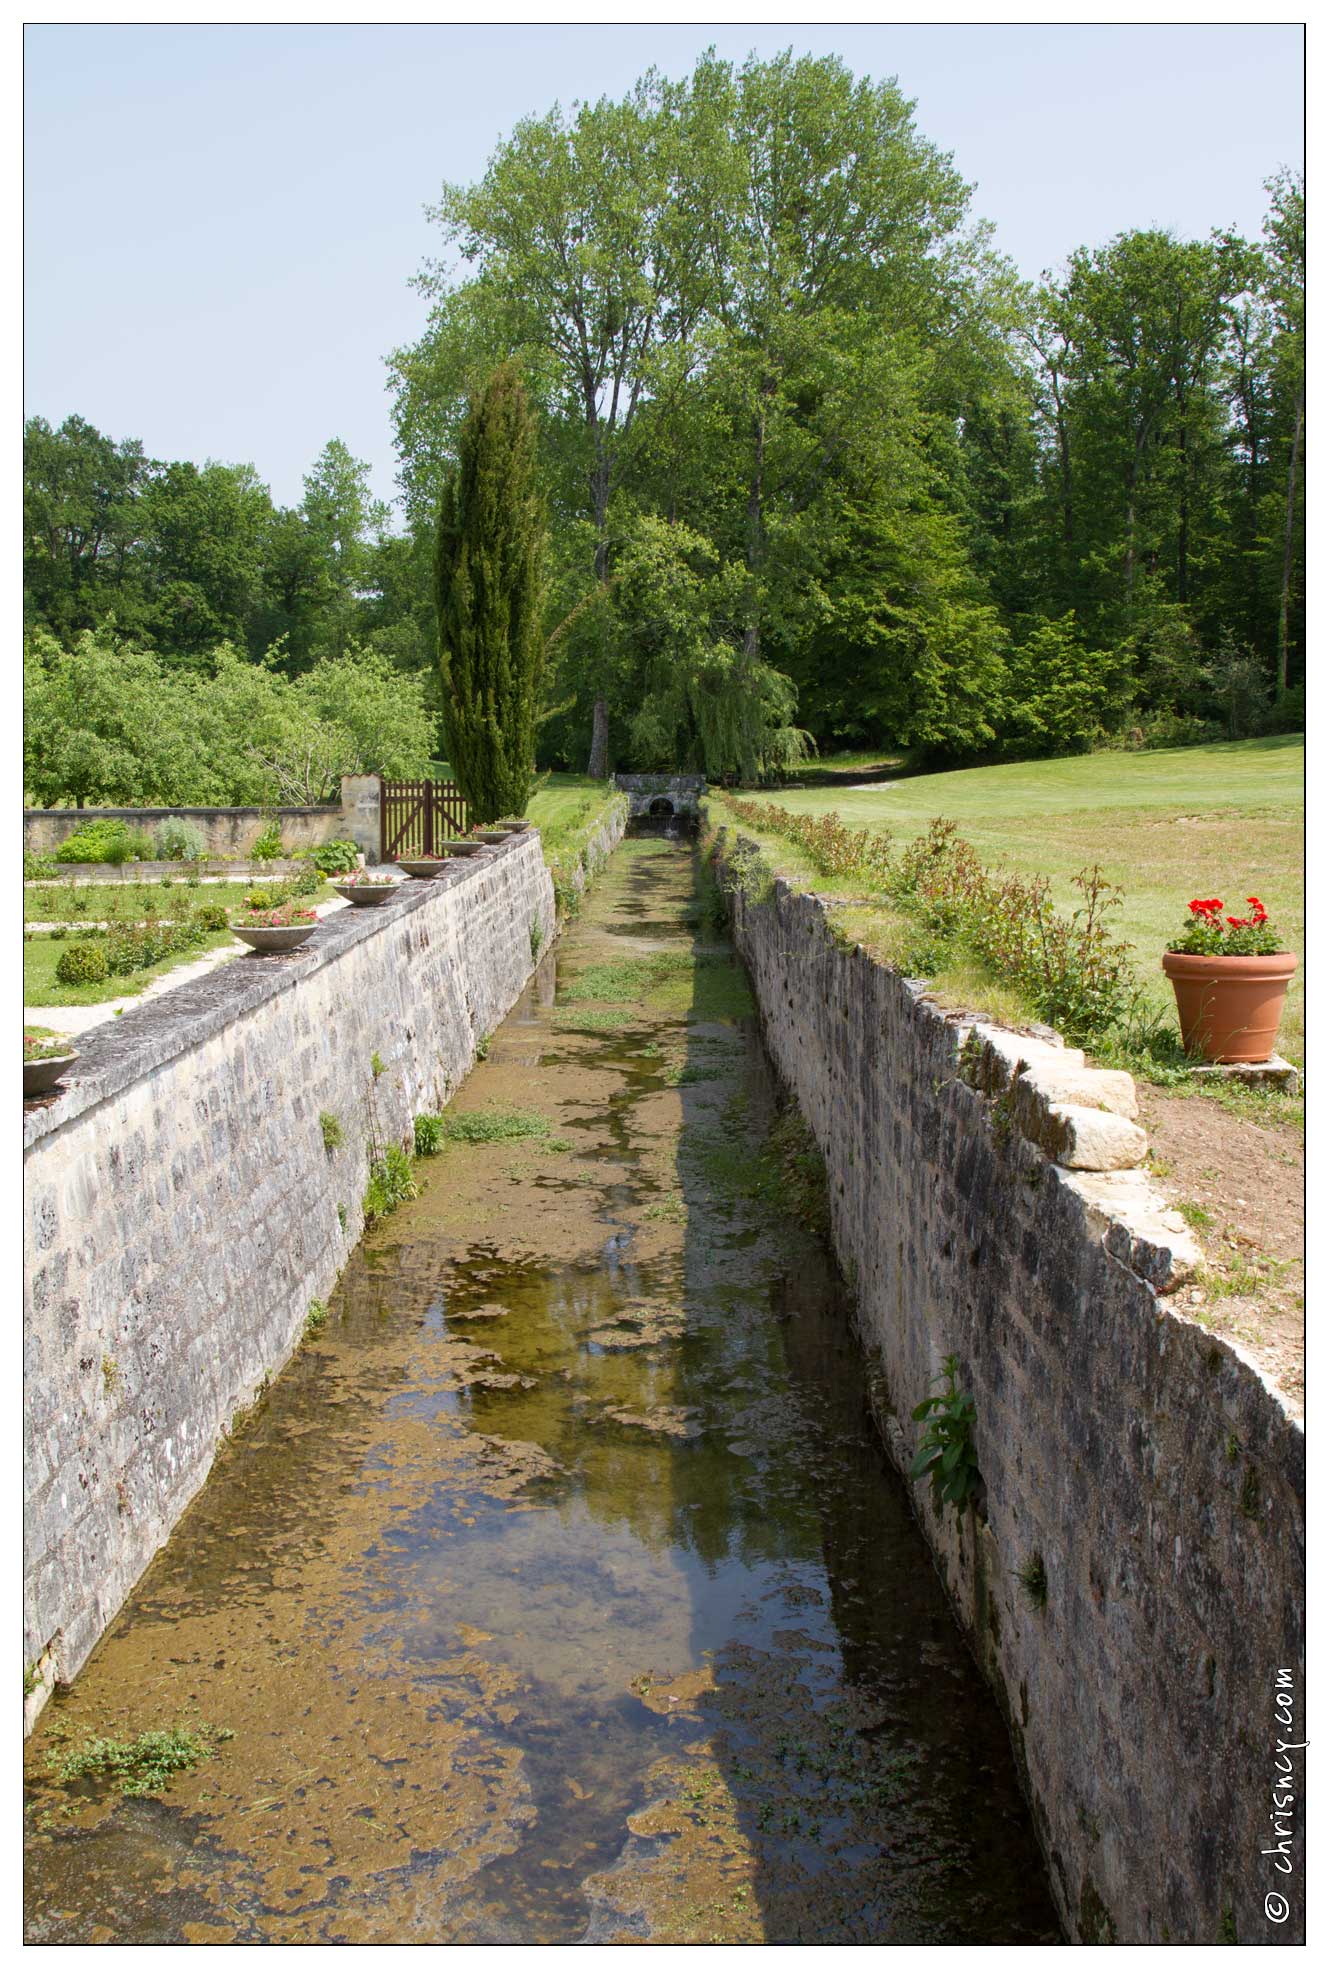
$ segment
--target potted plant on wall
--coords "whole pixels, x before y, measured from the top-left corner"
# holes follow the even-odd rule
[[[404,885],[392,875],[371,875],[362,871],[330,884],[336,893],[354,906],[361,907],[377,906],[387,902],[395,891]]]
[[[447,855],[424,854],[399,860],[397,865],[415,880],[426,880],[435,878],[443,873],[447,864]]]
[[[24,1082],[24,1099],[52,1091],[78,1056],[67,1039],[48,1037],[39,1033],[29,1033],[25,1028],[23,1048]]]
[[[230,925],[235,936],[249,945],[256,954],[270,954],[294,949],[307,940],[317,925],[317,913],[314,909],[298,908],[288,903],[277,908],[251,911]]]
[[[1298,960],[1272,926],[1259,896],[1249,896],[1247,917],[1226,915],[1220,898],[1192,899],[1186,929],[1166,950],[1161,963],[1174,988],[1184,1046],[1215,1064],[1260,1064],[1272,1056],[1286,992]]]

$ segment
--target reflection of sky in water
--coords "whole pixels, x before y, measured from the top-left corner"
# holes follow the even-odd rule
[[[632,1676],[648,1670],[662,1680],[682,1673],[734,1636],[761,1647],[774,1629],[796,1624],[823,1640],[835,1641],[832,1625],[820,1608],[801,1606],[793,1617],[780,1589],[792,1581],[824,1590],[822,1570],[774,1562],[753,1567],[736,1561],[713,1568],[683,1547],[647,1545],[625,1525],[608,1526],[579,1498],[567,1498],[554,1510],[492,1506],[477,1513],[476,1524],[437,1539],[429,1510],[393,1528],[393,1551],[375,1567],[375,1583],[398,1595],[391,1625],[406,1636],[410,1658],[424,1662],[459,1654],[458,1626],[490,1633],[483,1654],[569,1697],[619,1699]]]

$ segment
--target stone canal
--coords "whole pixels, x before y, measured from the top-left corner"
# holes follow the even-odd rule
[[[351,1259],[322,1324],[223,1448],[210,1478],[72,1688],[50,1702],[27,1746],[27,1931],[33,1942],[1055,1942],[1059,1933],[1001,1718],[970,1659],[867,1413],[864,1361],[836,1275],[817,1236],[818,1173],[795,1116],[780,1110],[741,968],[723,938],[705,870],[686,845],[628,840],[451,1106],[443,1151],[416,1166],[421,1193],[369,1232]],[[211,1738],[212,1754],[145,1795],[126,1795],[85,1745],[178,1727]]]

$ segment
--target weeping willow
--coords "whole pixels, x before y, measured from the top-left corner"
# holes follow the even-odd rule
[[[628,720],[632,761],[639,769],[666,768],[701,772],[710,780],[758,782],[795,765],[813,749],[810,737],[795,724],[797,693],[792,681],[744,647],[746,571],[722,562],[709,541],[685,526],[648,515],[639,518],[618,562],[614,605],[626,666],[635,680],[637,708]]]

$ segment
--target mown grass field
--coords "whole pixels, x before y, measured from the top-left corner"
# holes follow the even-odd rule
[[[887,830],[903,841],[924,832],[934,816],[952,819],[990,865],[1049,876],[1057,904],[1069,910],[1079,901],[1072,878],[1095,861],[1124,892],[1115,932],[1132,946],[1141,983],[1158,1006],[1171,1005],[1171,991],[1160,970],[1161,951],[1195,895],[1219,895],[1242,915],[1247,894],[1259,894],[1293,950],[1304,948],[1304,739],[1292,735],[1154,752],[1110,753],[936,773],[908,773],[864,788],[817,786],[751,795],[804,813],[838,812],[848,824]],[[1289,995],[1279,1049],[1298,1062],[1304,1053],[1304,988],[1300,968]],[[852,758],[818,761],[824,769],[859,763]]]

